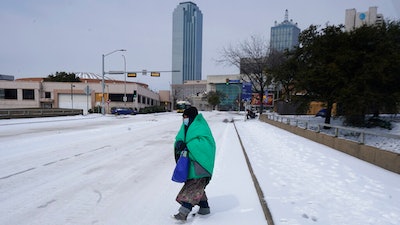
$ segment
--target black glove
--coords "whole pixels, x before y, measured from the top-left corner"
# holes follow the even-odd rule
[[[175,161],[177,162],[180,156],[182,151],[186,148],[186,144],[182,141],[180,140],[176,142],[175,145],[174,151],[175,155],[174,153],[175,157]]]
[[[183,151],[186,147],[186,144],[182,141],[180,140],[176,142],[175,145],[175,150],[179,152]]]

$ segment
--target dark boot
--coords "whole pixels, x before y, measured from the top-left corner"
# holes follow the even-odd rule
[[[211,214],[210,213],[210,209],[208,203],[208,201],[200,201],[198,205],[200,206],[198,213],[198,214],[203,215]]]
[[[199,208],[198,213],[198,214],[203,215],[211,214],[210,213],[210,208],[209,207],[207,208]]]
[[[176,220],[182,221],[186,221],[187,219],[187,217],[191,210],[183,206],[182,205],[179,209],[179,210],[178,214],[175,214],[174,217]]]

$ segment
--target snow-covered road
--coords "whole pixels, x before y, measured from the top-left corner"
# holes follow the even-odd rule
[[[169,173],[162,168],[172,167],[170,147],[175,126],[173,121],[158,121],[154,119],[129,123],[129,118],[99,118],[16,125],[12,125],[17,139],[10,138],[2,139],[0,187],[0,199],[2,203],[0,224],[91,224],[96,222],[99,215],[112,218],[115,212],[122,213],[130,208],[118,204],[129,202],[131,197],[135,200],[133,205],[140,208],[146,205],[139,201],[158,201],[168,189],[160,188],[160,178],[165,180]]]
[[[170,217],[179,207],[174,198],[182,185],[170,181],[174,163],[172,149],[173,141],[182,121],[180,114],[172,113],[125,116],[87,116],[33,119],[5,120],[0,121],[0,224],[36,225],[75,224],[162,224],[175,224]],[[203,112],[211,128],[217,143],[217,153],[214,176],[207,190],[212,212],[210,216],[190,218],[189,224],[267,224],[245,161],[233,123],[222,122],[233,118],[270,208],[276,224],[396,224],[400,219],[400,180],[399,176],[323,146],[296,136],[256,120],[243,121],[243,116],[224,112]]]

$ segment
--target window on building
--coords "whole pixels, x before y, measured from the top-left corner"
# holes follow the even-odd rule
[[[0,89],[0,99],[17,99],[17,89]]]
[[[109,95],[109,99],[113,102],[123,102],[125,94],[119,94],[121,93],[116,94],[110,93]],[[127,102],[133,102],[133,94],[128,94],[127,92],[126,96],[127,98]]]
[[[23,89],[23,99],[26,100],[34,100],[35,98],[34,93],[34,89]]]
[[[114,94],[110,93],[109,95],[109,99],[113,102],[123,102],[123,98],[124,94]]]
[[[127,102],[133,102],[133,94],[126,94],[127,98]]]
[[[51,92],[45,92],[45,98],[51,98]]]

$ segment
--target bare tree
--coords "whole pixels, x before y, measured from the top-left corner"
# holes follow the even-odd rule
[[[221,103],[221,99],[222,101],[225,97],[224,94],[218,91],[210,91],[204,96],[204,100],[208,100],[206,101],[212,106],[212,110],[215,110],[215,107]]]
[[[293,56],[293,52],[287,51],[282,52],[280,51],[271,51],[270,55],[271,63],[271,69],[273,72],[274,83],[282,85],[282,89],[281,98],[287,102],[291,102],[292,98],[296,91],[294,85],[296,72],[298,66],[296,62],[296,58]]]
[[[236,66],[240,71],[243,80],[247,81],[252,83],[252,87],[253,91],[259,94],[260,104],[260,114],[262,113],[263,107],[263,96],[265,91],[272,81],[272,77],[270,69],[269,48],[267,42],[262,38],[258,36],[251,36],[249,40],[246,40],[238,44],[238,46],[234,47],[231,45],[227,47],[222,49],[221,59],[217,60],[218,64],[219,63]]]

